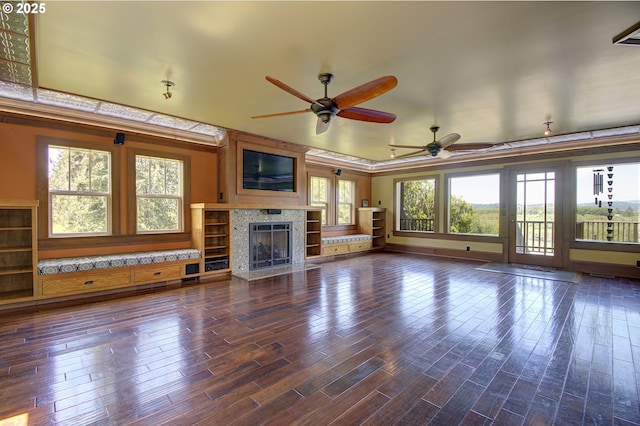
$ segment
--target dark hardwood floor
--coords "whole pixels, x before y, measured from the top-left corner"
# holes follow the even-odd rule
[[[640,280],[585,277],[577,284],[475,270],[480,263],[423,256],[378,253],[321,264],[320,268],[249,282],[236,279],[195,284],[104,301],[25,312],[0,312],[0,424],[27,419],[25,424],[258,425],[326,424],[409,425],[493,424],[498,425],[640,425]]]

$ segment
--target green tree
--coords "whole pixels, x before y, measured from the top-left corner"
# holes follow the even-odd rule
[[[482,233],[481,230],[475,221],[476,217],[473,205],[470,204],[460,197],[452,196],[450,199],[450,232],[455,233]]]
[[[48,150],[49,158],[48,176],[52,202],[51,206],[52,230],[54,234],[70,234],[103,233],[108,232],[108,196],[110,189],[110,156],[108,152],[98,151],[65,147],[50,146]]]
[[[400,216],[400,229],[404,230],[425,231],[434,231],[435,205],[435,179],[423,179],[421,180],[405,181],[401,183],[401,188],[402,198]]]

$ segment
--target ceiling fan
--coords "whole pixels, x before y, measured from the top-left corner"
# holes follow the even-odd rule
[[[434,136],[432,142],[423,146],[389,144],[388,146],[394,149],[397,148],[406,148],[417,149],[419,150],[409,153],[395,156],[396,159],[408,157],[428,152],[431,156],[446,159],[452,155],[450,151],[461,151],[485,149],[493,146],[493,144],[487,143],[470,143],[454,146],[452,145],[459,140],[461,136],[456,133],[449,134],[436,141],[436,133],[440,128],[437,126],[432,126],[430,129]]]
[[[391,123],[396,119],[396,115],[389,113],[355,106],[381,95],[396,87],[397,79],[393,76],[384,76],[356,87],[331,98],[327,94],[327,86],[333,80],[333,75],[329,73],[321,73],[317,77],[324,86],[324,97],[316,100],[311,98],[270,76],[266,76],[266,80],[285,91],[311,104],[309,108],[303,110],[255,116],[250,118],[267,118],[309,112],[315,113],[318,118],[316,126],[316,134],[318,135],[328,130],[331,118],[335,115],[344,118],[368,122],[381,123]]]

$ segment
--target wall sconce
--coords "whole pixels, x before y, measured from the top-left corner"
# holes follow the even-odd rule
[[[391,159],[395,159],[396,155],[395,152],[395,148],[392,148],[391,151],[390,157]]]
[[[554,123],[551,121],[547,121],[547,122],[542,123],[546,125],[546,130],[545,128],[544,135],[546,136],[550,136],[552,132],[552,130],[550,128],[550,124]]]
[[[163,95],[166,101],[172,97],[172,93],[170,90],[171,87],[175,86],[175,83],[171,81],[166,80],[162,80],[161,83],[166,87],[166,91]]]

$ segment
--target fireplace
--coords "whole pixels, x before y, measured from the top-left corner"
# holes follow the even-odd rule
[[[280,271],[298,269],[305,266],[305,226],[306,216],[305,209],[291,208],[286,208],[279,206],[266,206],[262,208],[234,208],[231,212],[231,255],[230,264],[232,268],[232,275],[245,280],[249,280],[269,276]],[[252,261],[252,247],[250,233],[254,224],[279,224],[286,223],[290,224],[290,238],[289,253],[290,263],[282,266],[252,270],[250,269]],[[279,214],[270,214],[267,208],[274,208],[281,209]]]
[[[292,222],[262,222],[260,223],[251,223],[249,226],[250,233],[249,237],[250,259],[249,270],[255,270],[269,268],[277,266],[288,265],[292,263],[291,250],[292,245],[291,240]]]

